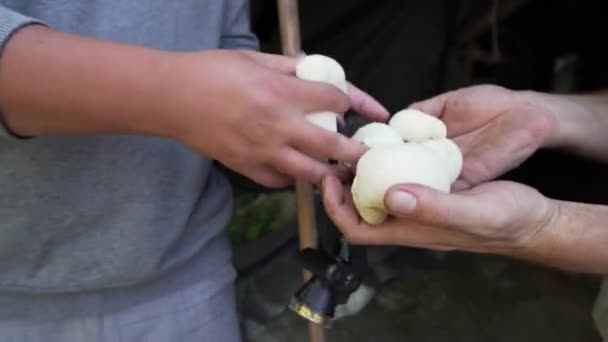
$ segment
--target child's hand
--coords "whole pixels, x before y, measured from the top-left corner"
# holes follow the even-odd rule
[[[297,61],[291,58],[247,51],[211,51],[200,53],[189,53],[177,58],[176,71],[167,84],[170,90],[167,125],[171,130],[169,135],[183,142],[194,149],[265,186],[280,187],[287,185],[295,178],[317,182],[325,175],[339,173],[337,169],[317,159],[331,159],[354,163],[366,149],[361,145],[337,133],[327,131],[307,121],[304,115],[316,111],[329,111],[343,113],[351,107],[372,119],[381,120],[388,118],[387,111],[369,96],[351,86],[346,96],[339,88],[326,84],[300,80],[293,76]]]

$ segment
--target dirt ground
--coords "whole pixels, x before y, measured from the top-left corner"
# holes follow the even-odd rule
[[[400,256],[391,264],[392,273],[389,280],[376,285],[376,294],[362,312],[338,321],[326,333],[326,340],[334,342],[411,341],[422,342],[430,341],[504,342],[511,341],[593,342],[600,341],[592,320],[591,311],[598,287],[598,279],[579,277],[528,264],[491,256],[480,256],[457,253],[421,258],[416,253],[408,252]],[[255,342],[308,342],[305,322],[285,308],[291,295],[299,284],[300,273],[293,260],[296,249],[292,246],[262,268],[238,280],[239,302],[246,341]]]

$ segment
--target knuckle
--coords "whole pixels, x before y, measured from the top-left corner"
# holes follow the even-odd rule
[[[261,84],[262,86],[250,88],[247,93],[248,99],[251,104],[251,110],[258,115],[266,115],[271,118],[276,118],[277,112],[278,114],[277,108],[281,107],[281,99],[284,99],[286,95],[286,87],[282,83],[282,82],[275,77],[261,77],[257,84]]]
[[[438,223],[441,225],[449,226],[453,225],[453,222],[457,222],[458,218],[453,209],[450,205],[442,206],[441,210],[428,209],[433,207],[429,205],[426,210],[422,210],[418,213],[413,215],[415,216],[417,215],[420,219],[426,222],[433,223]]]
[[[249,120],[248,124],[243,126],[242,133],[243,137],[249,142],[258,143],[267,141],[276,135],[277,117],[274,111],[270,110],[256,110],[253,120]]]
[[[294,86],[294,81],[286,81],[286,78],[282,77],[278,77],[274,75],[269,75],[271,76],[264,77],[258,84],[262,85],[255,91],[260,93],[259,97],[265,100],[263,104],[266,110],[274,109],[287,106],[289,109],[293,109],[299,100],[300,89],[296,86]]]
[[[268,95],[273,97],[284,98],[289,92],[291,88],[286,85],[282,77],[270,76],[264,77],[261,81]]]
[[[261,120],[256,120],[250,126],[245,129],[244,134],[246,138],[250,141],[256,142],[261,141],[267,136],[270,129],[268,122]]]
[[[341,113],[345,112],[349,109],[350,105],[348,98],[340,89],[332,85],[328,84],[320,84],[319,87],[319,101],[323,102],[328,108],[327,109],[332,111]]]
[[[445,108],[448,108],[453,111],[464,111],[467,107],[467,101],[466,97],[458,96],[454,96],[448,98],[445,103]]]
[[[331,132],[327,132],[323,131],[324,134],[319,134],[318,140],[317,140],[319,143],[325,150],[329,155],[333,155],[338,149],[340,141],[340,138],[338,134]]]
[[[336,112],[343,113],[349,110],[350,106],[350,102],[346,94],[344,93],[339,89],[334,87],[333,91],[335,94],[336,103],[335,104],[336,108]]]
[[[552,130],[554,130],[558,123],[556,117],[552,115],[547,114],[545,115],[532,115],[528,116],[529,120],[528,129],[531,139],[536,145],[540,145],[546,138]]]
[[[295,166],[296,172],[295,170],[295,175],[300,178],[310,181],[316,181],[320,178],[319,173],[316,166],[314,164],[310,163],[302,163],[300,164]]]

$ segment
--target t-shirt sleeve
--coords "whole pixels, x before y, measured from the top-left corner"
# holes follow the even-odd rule
[[[223,29],[221,43],[220,47],[227,49],[242,49],[257,50],[259,47],[259,42],[257,38],[251,31],[250,12],[250,5],[248,0],[232,0],[225,2],[224,19]]]
[[[0,59],[2,58],[2,54],[6,43],[15,32],[21,28],[31,24],[40,24],[45,25],[41,21],[24,15],[0,5]],[[1,119],[2,117],[0,112],[0,139],[17,139],[17,137],[9,132]],[[2,72],[1,68],[0,72]]]

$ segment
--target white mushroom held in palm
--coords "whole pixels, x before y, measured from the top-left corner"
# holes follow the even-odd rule
[[[356,174],[351,187],[354,205],[362,219],[370,224],[379,224],[385,221],[388,215],[384,202],[386,191],[395,184],[408,183],[424,185],[443,192],[449,192],[452,184],[460,174],[462,166],[462,154],[457,145],[447,137],[447,130],[443,122],[437,118],[416,110],[407,109],[399,112],[393,116],[388,125],[373,123],[363,126],[352,137],[370,148],[359,160],[356,169]]]

